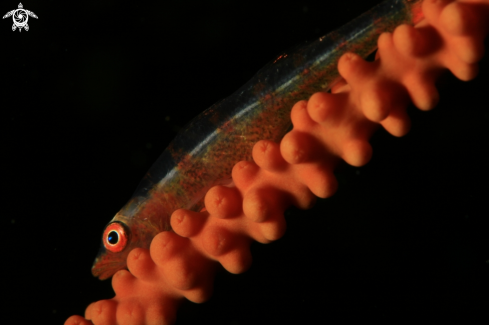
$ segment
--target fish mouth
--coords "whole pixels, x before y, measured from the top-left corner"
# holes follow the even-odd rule
[[[141,220],[139,217],[127,217],[119,212],[108,225],[106,228],[111,224],[116,223],[120,223],[125,229],[128,237],[125,247],[120,251],[116,251],[116,252],[109,250],[105,247],[103,239],[102,240],[99,251],[92,266],[92,275],[102,280],[108,279],[118,271],[123,269],[127,269],[127,258],[131,250],[137,247],[148,249],[154,236],[161,231],[150,220],[144,219]]]
[[[101,251],[95,260],[91,270],[93,276],[97,277],[101,280],[105,280],[109,278],[114,275],[118,271],[127,268],[126,260],[128,253],[126,252],[125,254],[117,253],[117,254],[103,250]]]

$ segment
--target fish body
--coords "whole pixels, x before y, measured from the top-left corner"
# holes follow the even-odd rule
[[[254,77],[230,96],[207,109],[191,121],[177,136],[164,151],[140,183],[133,196],[105,228],[102,238],[102,245],[92,268],[93,275],[103,279],[109,278],[118,270],[126,268],[126,257],[132,249],[139,247],[148,249],[152,240],[159,232],[171,230],[170,217],[174,210],[183,208],[199,211],[203,208],[203,197],[212,186],[231,183],[231,170],[236,163],[243,160],[251,160],[252,147],[257,141],[265,139],[278,142],[291,127],[290,110],[296,102],[308,98],[316,92],[329,90],[340,78],[337,68],[337,62],[344,53],[353,52],[365,58],[375,50],[378,37],[382,32],[393,31],[395,27],[403,23],[414,24],[422,18],[420,7],[422,0],[387,0],[340,28],[314,41],[291,53],[284,53],[259,71]]]

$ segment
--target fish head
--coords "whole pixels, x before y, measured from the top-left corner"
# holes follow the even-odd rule
[[[118,271],[127,268],[127,257],[130,251],[137,247],[148,249],[152,240],[161,230],[157,229],[152,223],[146,220],[135,217],[131,218],[126,217],[118,213],[110,223],[105,228],[103,232],[101,245],[92,267],[92,274],[101,280],[105,280],[113,275]]]

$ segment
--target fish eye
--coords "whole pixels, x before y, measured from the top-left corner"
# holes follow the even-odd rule
[[[110,244],[113,245],[117,244],[119,240],[119,237],[117,232],[116,231],[113,231],[109,232],[107,239]]]
[[[106,249],[112,252],[120,252],[126,247],[128,239],[128,231],[126,231],[127,227],[122,223],[117,221],[109,224],[104,231],[103,238],[103,242]]]

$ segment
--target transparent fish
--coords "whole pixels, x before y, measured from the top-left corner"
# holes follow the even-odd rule
[[[296,102],[308,98],[316,92],[329,90],[340,78],[337,69],[337,62],[344,53],[353,52],[365,58],[375,50],[380,33],[393,31],[400,24],[414,24],[422,19],[420,7],[422,0],[387,0],[342,27],[290,53],[283,53],[262,69],[250,80],[230,96],[202,112],[185,127],[164,151],[143,179],[130,200],[115,216],[104,230],[101,247],[92,268],[93,275],[105,280],[117,271],[126,268],[126,257],[132,249],[139,247],[148,249],[155,235],[163,231],[171,231],[170,216],[177,209],[183,208],[199,211],[203,208],[203,196],[212,186],[231,183],[231,170],[236,163],[242,160],[251,160],[252,147],[257,141],[265,139],[278,142],[291,127],[290,112]]]

